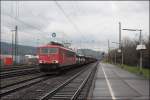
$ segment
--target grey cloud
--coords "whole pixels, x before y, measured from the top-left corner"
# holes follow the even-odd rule
[[[15,1],[12,7],[12,3],[14,1],[9,2],[4,1],[6,2],[2,4],[2,21],[1,25],[6,29],[2,30],[7,33],[10,32],[8,31],[12,29],[15,28],[11,26],[12,22],[17,24],[19,28],[21,41],[20,42],[28,45],[31,41],[31,45],[36,45],[36,42],[38,38],[40,39],[39,44],[43,44],[47,42],[52,39],[50,35],[53,31],[54,32],[58,33],[57,38],[60,42],[61,41],[65,40],[72,41],[74,46],[77,47],[81,44],[83,46],[81,47],[92,48],[93,43],[95,48],[100,48],[103,50],[107,51],[107,40],[110,39],[110,41],[118,41],[118,22],[121,21],[122,23],[122,27],[133,28],[142,28],[144,32],[148,34],[149,32],[149,6],[147,3],[147,1],[143,2],[129,1],[128,2],[124,1],[125,2],[113,1],[110,2],[102,1],[57,1],[61,6],[65,12],[75,25],[78,27],[79,31],[75,29],[73,25],[66,17],[57,5],[55,1],[27,1],[23,1],[19,2],[19,12],[18,19],[22,21],[24,22],[21,22],[17,21],[10,16],[14,16],[15,16],[15,11],[16,5],[15,7]],[[123,36],[132,36],[127,33],[128,32],[123,32]],[[2,37],[4,41],[9,41],[5,38],[9,35],[5,34],[6,35]],[[13,6],[13,10],[11,9]],[[12,15],[8,16],[6,15]],[[94,40],[94,43],[92,41]],[[114,46],[113,43],[112,46]],[[28,25],[25,24],[27,23]],[[81,41],[82,43],[79,42]]]

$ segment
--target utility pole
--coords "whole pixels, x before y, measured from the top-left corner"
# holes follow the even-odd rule
[[[121,51],[121,64],[123,65],[124,58],[123,55],[123,46],[121,40],[121,22],[119,22],[119,48]]]
[[[115,52],[115,65],[116,63],[116,50]]]
[[[119,22],[119,49],[121,49],[121,22]]]
[[[38,47],[39,47],[39,39],[40,41],[39,37],[36,42],[37,42],[36,47],[36,53],[39,53],[40,51]]]
[[[14,38],[13,29],[12,32],[12,61],[14,61]]]
[[[109,63],[110,56],[109,51],[110,53],[110,48],[109,41],[108,39],[108,61]]]
[[[15,30],[15,64],[17,64],[17,60],[18,52],[18,26],[16,24],[15,28],[14,32]]]
[[[2,65],[2,56],[1,58],[2,54],[2,50],[1,52],[2,49],[1,42],[1,30],[0,33],[0,69]]]
[[[142,50],[140,50],[140,71],[142,71]],[[142,30],[138,30],[140,31],[140,38],[139,36],[140,43],[138,44],[142,45],[142,39],[141,34]]]
[[[115,49],[115,65],[116,63],[117,55],[117,51]],[[117,42],[116,42],[111,42],[119,45],[121,44]]]
[[[124,59],[123,48],[122,46],[122,65],[123,67]]]

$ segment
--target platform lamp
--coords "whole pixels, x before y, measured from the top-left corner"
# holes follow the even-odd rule
[[[142,44],[142,30],[140,29],[123,29],[121,30],[134,31],[139,31],[140,32],[139,41],[139,45],[137,45],[136,50],[140,51],[140,74],[142,71],[142,50],[145,50],[146,48],[146,46]]]

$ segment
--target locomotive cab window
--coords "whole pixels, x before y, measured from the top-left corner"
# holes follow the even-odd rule
[[[48,54],[57,53],[58,52],[58,48],[41,48],[40,51],[41,54]]]
[[[74,57],[75,53],[70,51],[67,51],[66,54],[67,57]]]
[[[49,53],[57,53],[58,52],[58,48],[49,48]]]
[[[48,48],[41,48],[40,51],[41,54],[48,54]]]

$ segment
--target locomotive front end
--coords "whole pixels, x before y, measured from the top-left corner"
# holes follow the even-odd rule
[[[59,49],[56,47],[46,46],[48,47],[40,47],[38,51],[39,51],[38,56],[39,54],[39,61],[40,69],[43,71],[48,71],[57,69],[59,65]]]

